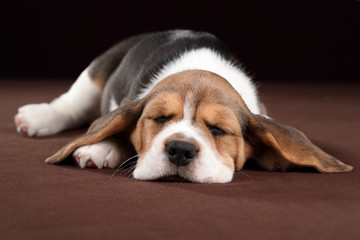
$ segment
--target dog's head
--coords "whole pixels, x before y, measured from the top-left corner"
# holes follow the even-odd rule
[[[117,110],[104,116],[93,123],[87,134],[73,141],[47,160],[50,164],[59,162],[80,146],[97,142],[114,135],[119,134],[127,136],[136,150],[139,157],[133,175],[136,179],[151,180],[173,175],[177,175],[194,182],[209,183],[222,183],[231,181],[235,170],[240,170],[248,159],[255,159],[263,167],[268,170],[285,170],[295,167],[312,167],[323,173],[342,172],[352,171],[352,167],[341,162],[324,152],[309,141],[303,133],[291,127],[280,124],[270,119],[251,113],[240,96],[225,79],[215,74],[204,71],[185,71],[168,77],[155,86],[146,97],[136,102],[124,104]]]

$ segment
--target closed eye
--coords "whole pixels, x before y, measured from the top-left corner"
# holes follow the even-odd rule
[[[220,128],[214,125],[207,125],[208,128],[210,132],[213,136],[223,136],[227,134],[227,132]]]
[[[171,120],[173,117],[174,116],[162,116],[154,118],[152,120],[159,124],[164,124]]]

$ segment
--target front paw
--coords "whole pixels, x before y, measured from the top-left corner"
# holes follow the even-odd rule
[[[73,156],[76,161],[81,168],[86,168],[84,167],[93,168],[115,168],[120,165],[121,155],[122,155],[116,140],[110,139],[106,139],[102,141],[91,145],[86,145],[79,148],[74,151]]]
[[[45,136],[54,134],[59,132],[64,129],[65,120],[65,116],[55,110],[51,104],[43,103],[39,104],[30,104],[19,108],[17,113],[15,117],[15,122],[18,132],[22,134],[30,137],[39,136]]]

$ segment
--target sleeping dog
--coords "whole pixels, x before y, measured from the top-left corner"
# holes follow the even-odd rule
[[[231,52],[214,36],[208,33],[183,30],[173,30],[139,35],[123,40],[93,61],[81,74],[68,91],[50,103],[32,104],[21,107],[15,117],[15,122],[19,133],[32,137],[50,135],[88,123],[94,120],[86,134],[72,141],[46,160],[50,164],[55,164],[72,155],[80,167],[116,168],[130,157],[136,155],[137,160],[133,178],[143,180],[153,180],[168,176],[179,176],[192,182],[207,183],[226,183],[232,180],[234,172],[240,170],[248,159],[256,159],[260,166],[271,171],[279,170],[284,171],[298,167],[311,167],[323,173],[348,172],[353,168],[341,162],[326,153],[310,142],[303,133],[291,127],[281,124],[267,116],[265,108],[258,98],[256,88],[249,77],[245,74]]]

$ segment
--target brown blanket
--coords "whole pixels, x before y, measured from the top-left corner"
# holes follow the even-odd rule
[[[71,164],[56,166],[44,164],[44,160],[77,135],[83,133],[85,129],[71,131],[50,137],[34,139],[23,137],[16,133],[13,120],[17,107],[29,103],[48,101],[66,90],[71,85],[70,81],[28,81],[3,79],[0,83],[0,154],[0,227],[2,239],[185,239],[360,239],[360,85],[352,83],[340,85],[328,84],[263,82],[260,88],[260,94],[268,109],[269,115],[278,121],[299,128],[316,144],[345,163],[354,166],[354,172],[342,174],[322,174],[310,172],[267,172],[251,168],[235,173],[234,180],[227,184],[196,184],[160,181],[146,182],[132,179],[127,169],[118,171],[106,169],[99,170],[89,169],[81,169]]]

